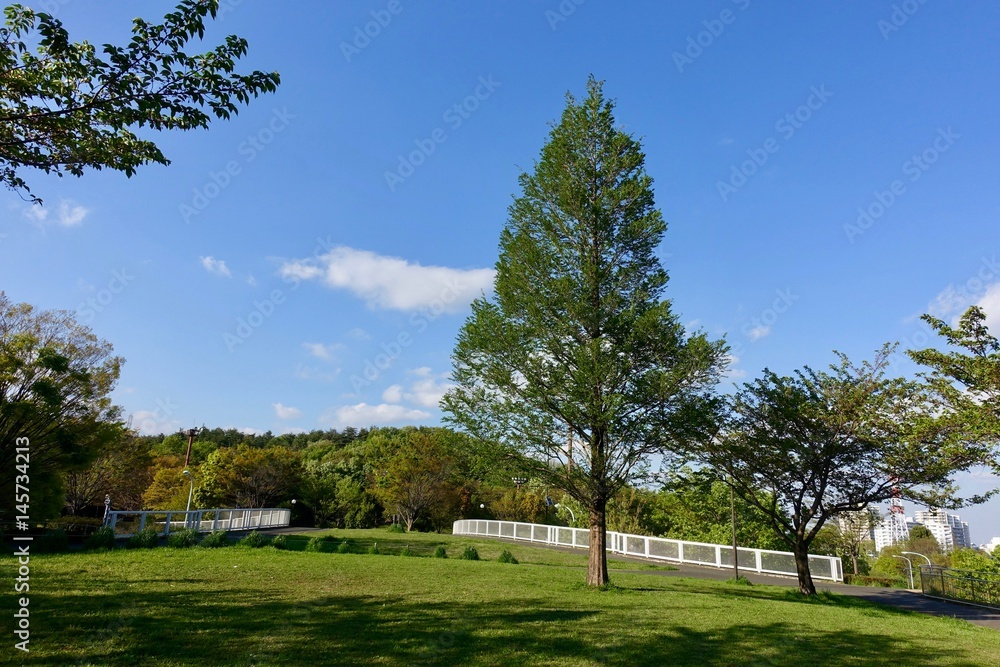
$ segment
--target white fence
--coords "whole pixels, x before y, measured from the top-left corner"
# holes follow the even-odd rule
[[[733,568],[733,546],[700,543],[607,531],[608,552],[671,562],[711,566],[722,568]],[[493,520],[459,520],[453,524],[453,533],[457,535],[473,535],[505,538],[568,547],[589,548],[589,530],[566,527]],[[737,547],[737,563],[740,569],[764,574],[797,577],[793,553]],[[815,579],[843,581],[842,563],[838,557],[809,555],[810,572]]]
[[[263,508],[261,509],[212,509],[185,511],[112,511],[108,513],[107,523],[119,537],[128,537],[149,527],[154,527],[160,535],[169,535],[170,531],[182,528],[190,528],[200,532],[235,531],[282,527],[288,526],[290,521],[290,509]]]

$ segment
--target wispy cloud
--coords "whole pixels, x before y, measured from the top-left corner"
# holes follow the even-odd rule
[[[24,217],[41,227],[52,222],[63,227],[75,227],[81,225],[90,211],[85,207],[70,200],[61,200],[54,210],[54,215],[50,217],[50,209],[40,205],[32,205],[23,211]]]
[[[317,258],[287,261],[280,267],[279,272],[285,279],[316,280],[333,289],[345,290],[362,299],[373,309],[412,311],[429,308],[445,312],[459,312],[480,294],[491,291],[495,272],[491,269],[459,269],[437,266],[424,266],[401,258],[378,255],[372,252],[340,246]]]
[[[312,343],[307,342],[302,345],[312,356],[327,361],[334,361],[336,358],[336,352],[346,349],[345,345],[333,343],[335,344]]]
[[[212,256],[202,256],[199,258],[203,268],[210,273],[228,278],[232,278],[232,274],[225,261],[223,260],[216,259]]]
[[[302,380],[325,382],[332,382],[339,376],[341,369],[337,368],[331,369],[329,367],[323,368],[316,366],[309,366],[299,363],[294,370],[294,376]]]
[[[756,341],[770,335],[771,331],[771,327],[766,325],[758,325],[746,331],[746,334],[751,341]]]
[[[289,406],[285,406],[281,402],[272,404],[277,418],[284,420],[297,419],[301,417],[303,413],[297,408]]]
[[[324,412],[320,419],[321,423],[327,424],[338,427],[349,426],[365,427],[375,425],[383,425],[419,422],[430,418],[430,413],[420,410],[408,408],[404,406],[384,403],[373,406],[363,402],[355,405],[349,405],[331,408]]]
[[[434,375],[429,367],[421,367],[408,372],[420,378],[411,383],[408,389],[401,384],[394,384],[384,390],[382,396],[382,400],[391,404],[398,404],[404,401],[425,408],[437,408],[443,396],[454,385],[444,380],[448,374]]]

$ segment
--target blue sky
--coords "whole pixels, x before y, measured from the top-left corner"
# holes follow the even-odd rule
[[[752,379],[765,366],[783,374],[806,364],[821,368],[833,361],[834,348],[862,360],[887,340],[919,347],[933,342],[917,317],[927,311],[949,318],[980,302],[1000,325],[1000,241],[996,177],[1000,7],[994,3],[888,2],[765,3],[757,0],[607,3],[562,0],[435,4],[405,0],[343,3],[223,1],[223,14],[206,35],[206,48],[232,32],[249,39],[250,53],[240,67],[280,71],[280,90],[208,130],[157,136],[172,165],[146,167],[131,179],[109,171],[62,179],[30,174],[28,181],[47,206],[33,209],[11,192],[0,192],[0,284],[12,300],[74,311],[127,360],[116,398],[146,433],[204,424],[271,431],[439,421],[437,401],[447,384],[452,346],[471,299],[489,287],[500,234],[520,170],[531,168],[569,91],[582,95],[588,74],[604,80],[621,124],[640,138],[668,230],[660,252],[671,278],[667,293],[685,322],[728,339],[735,352],[730,381]],[[26,4],[56,14],[77,40],[124,42],[138,4],[51,0]],[[978,543],[1000,532],[1000,501],[962,511]],[[173,2],[143,2],[143,17],[159,19]],[[1000,480],[963,475],[963,489],[979,491]],[[898,373],[915,370],[900,357]]]

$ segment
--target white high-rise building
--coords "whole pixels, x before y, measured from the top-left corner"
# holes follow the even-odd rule
[[[959,516],[937,509],[932,509],[924,511],[916,511],[913,518],[917,523],[925,526],[936,539],[943,550],[948,551],[956,548],[971,547],[972,543],[968,523],[961,521]]]
[[[881,551],[884,547],[905,542],[908,538],[910,529],[916,525],[913,519],[902,514],[890,512],[873,530],[873,538],[875,545],[876,552]]]

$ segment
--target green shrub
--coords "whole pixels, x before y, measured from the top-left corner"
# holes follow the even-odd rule
[[[157,531],[153,528],[145,528],[128,538],[126,545],[127,548],[139,548],[143,549],[154,548],[159,545],[159,537]]]
[[[254,548],[260,548],[266,546],[270,543],[270,538],[267,536],[260,533],[255,530],[250,533],[238,541],[238,545]]]
[[[405,529],[402,525],[397,523],[393,523],[388,526],[388,532],[393,533],[406,533]]]
[[[848,584],[873,587],[906,587],[907,582],[899,578],[884,576],[866,576],[862,575],[844,574],[844,582]]]
[[[315,536],[310,539],[305,548],[305,551],[310,552],[324,552],[324,545],[325,541],[323,537],[319,536]]]
[[[348,541],[344,540],[337,548],[337,553],[343,554],[350,553],[351,551],[350,545]]]
[[[468,560],[476,561],[480,560],[478,552],[475,548],[471,546],[467,546],[461,555],[461,559]]]
[[[433,554],[433,558],[447,558],[447,554],[446,549],[444,545],[438,545],[435,550]]]
[[[181,529],[176,531],[172,531],[167,538],[167,546],[175,548],[188,548],[198,545],[199,533],[193,529]]]
[[[114,549],[116,545],[116,541],[114,531],[110,526],[104,526],[95,531],[84,540],[83,548],[87,550],[93,550]]]
[[[276,536],[271,540],[270,545],[275,548],[280,550],[284,550],[288,548],[286,536],[282,534]]]
[[[731,577],[724,582],[727,584],[734,585],[747,586],[751,586],[753,585],[751,581],[742,575],[738,577]]]
[[[512,554],[508,549],[504,548],[501,552],[498,558],[498,562],[502,563],[513,564],[518,564],[518,561]],[[477,558],[471,560],[478,560],[478,555]]]
[[[64,552],[69,550],[69,539],[65,531],[61,528],[57,528],[52,530],[47,530],[45,534],[34,540],[34,550],[44,553],[57,553]]]
[[[77,535],[81,536],[90,534],[103,525],[103,519],[99,518],[68,515],[57,518],[47,523],[47,526],[53,529],[62,529],[69,535]]]
[[[229,541],[228,537],[224,531],[215,531],[204,536],[200,543],[200,547],[211,548],[217,548],[224,547],[229,545]]]
[[[369,549],[367,553],[370,555],[379,555],[383,552],[380,551],[376,541]]]
[[[406,545],[401,551],[399,555],[401,556],[408,557],[416,556],[416,554],[410,550],[409,545]]]

